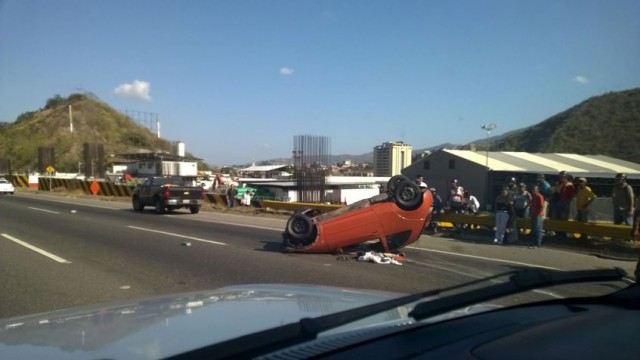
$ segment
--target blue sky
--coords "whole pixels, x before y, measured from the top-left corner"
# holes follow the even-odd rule
[[[313,1],[291,0],[220,1],[30,0],[0,0],[0,121],[13,122],[20,113],[39,109],[55,94],[67,96],[82,89],[91,92],[116,109],[157,113],[161,120],[162,138],[185,141],[186,150],[214,165],[237,164],[291,156],[294,135],[329,136],[332,154],[364,154],[385,141],[404,141],[417,149],[447,143],[466,143],[486,136],[480,125],[493,122],[499,126],[491,135],[533,125],[590,97],[640,86],[640,0],[496,1]]]

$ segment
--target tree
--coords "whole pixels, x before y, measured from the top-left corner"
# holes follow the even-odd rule
[[[67,100],[58,94],[57,94],[53,97],[48,99],[45,106],[45,109],[54,109],[63,104],[63,103]]]

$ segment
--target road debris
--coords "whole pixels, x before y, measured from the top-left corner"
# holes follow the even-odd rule
[[[402,260],[404,260],[404,254],[380,253],[370,251],[365,253],[359,253],[357,260],[363,262],[370,262],[380,264],[387,264],[402,265]]]

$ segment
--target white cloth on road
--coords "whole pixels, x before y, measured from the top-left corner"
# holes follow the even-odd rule
[[[371,252],[367,252],[363,255],[359,256],[357,260],[359,261],[363,261],[376,263],[381,264],[389,264],[402,265],[402,263],[395,260],[395,259],[388,257],[382,255],[377,253]]]

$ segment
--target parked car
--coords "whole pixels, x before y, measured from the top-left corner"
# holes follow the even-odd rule
[[[304,209],[292,215],[288,221],[283,236],[283,252],[328,253],[367,241],[379,239],[383,251],[389,252],[417,241],[431,217],[433,199],[430,191],[421,188],[413,181],[401,175],[390,178],[385,192],[372,197],[324,214],[313,208]]]
[[[9,194],[13,195],[15,191],[13,184],[4,178],[0,178],[0,194]]]
[[[135,188],[132,195],[132,206],[135,211],[143,211],[145,206],[154,206],[156,213],[161,214],[181,208],[188,208],[192,214],[198,213],[204,201],[206,194],[206,190],[199,186],[186,186],[182,177],[178,176],[151,176]]]

